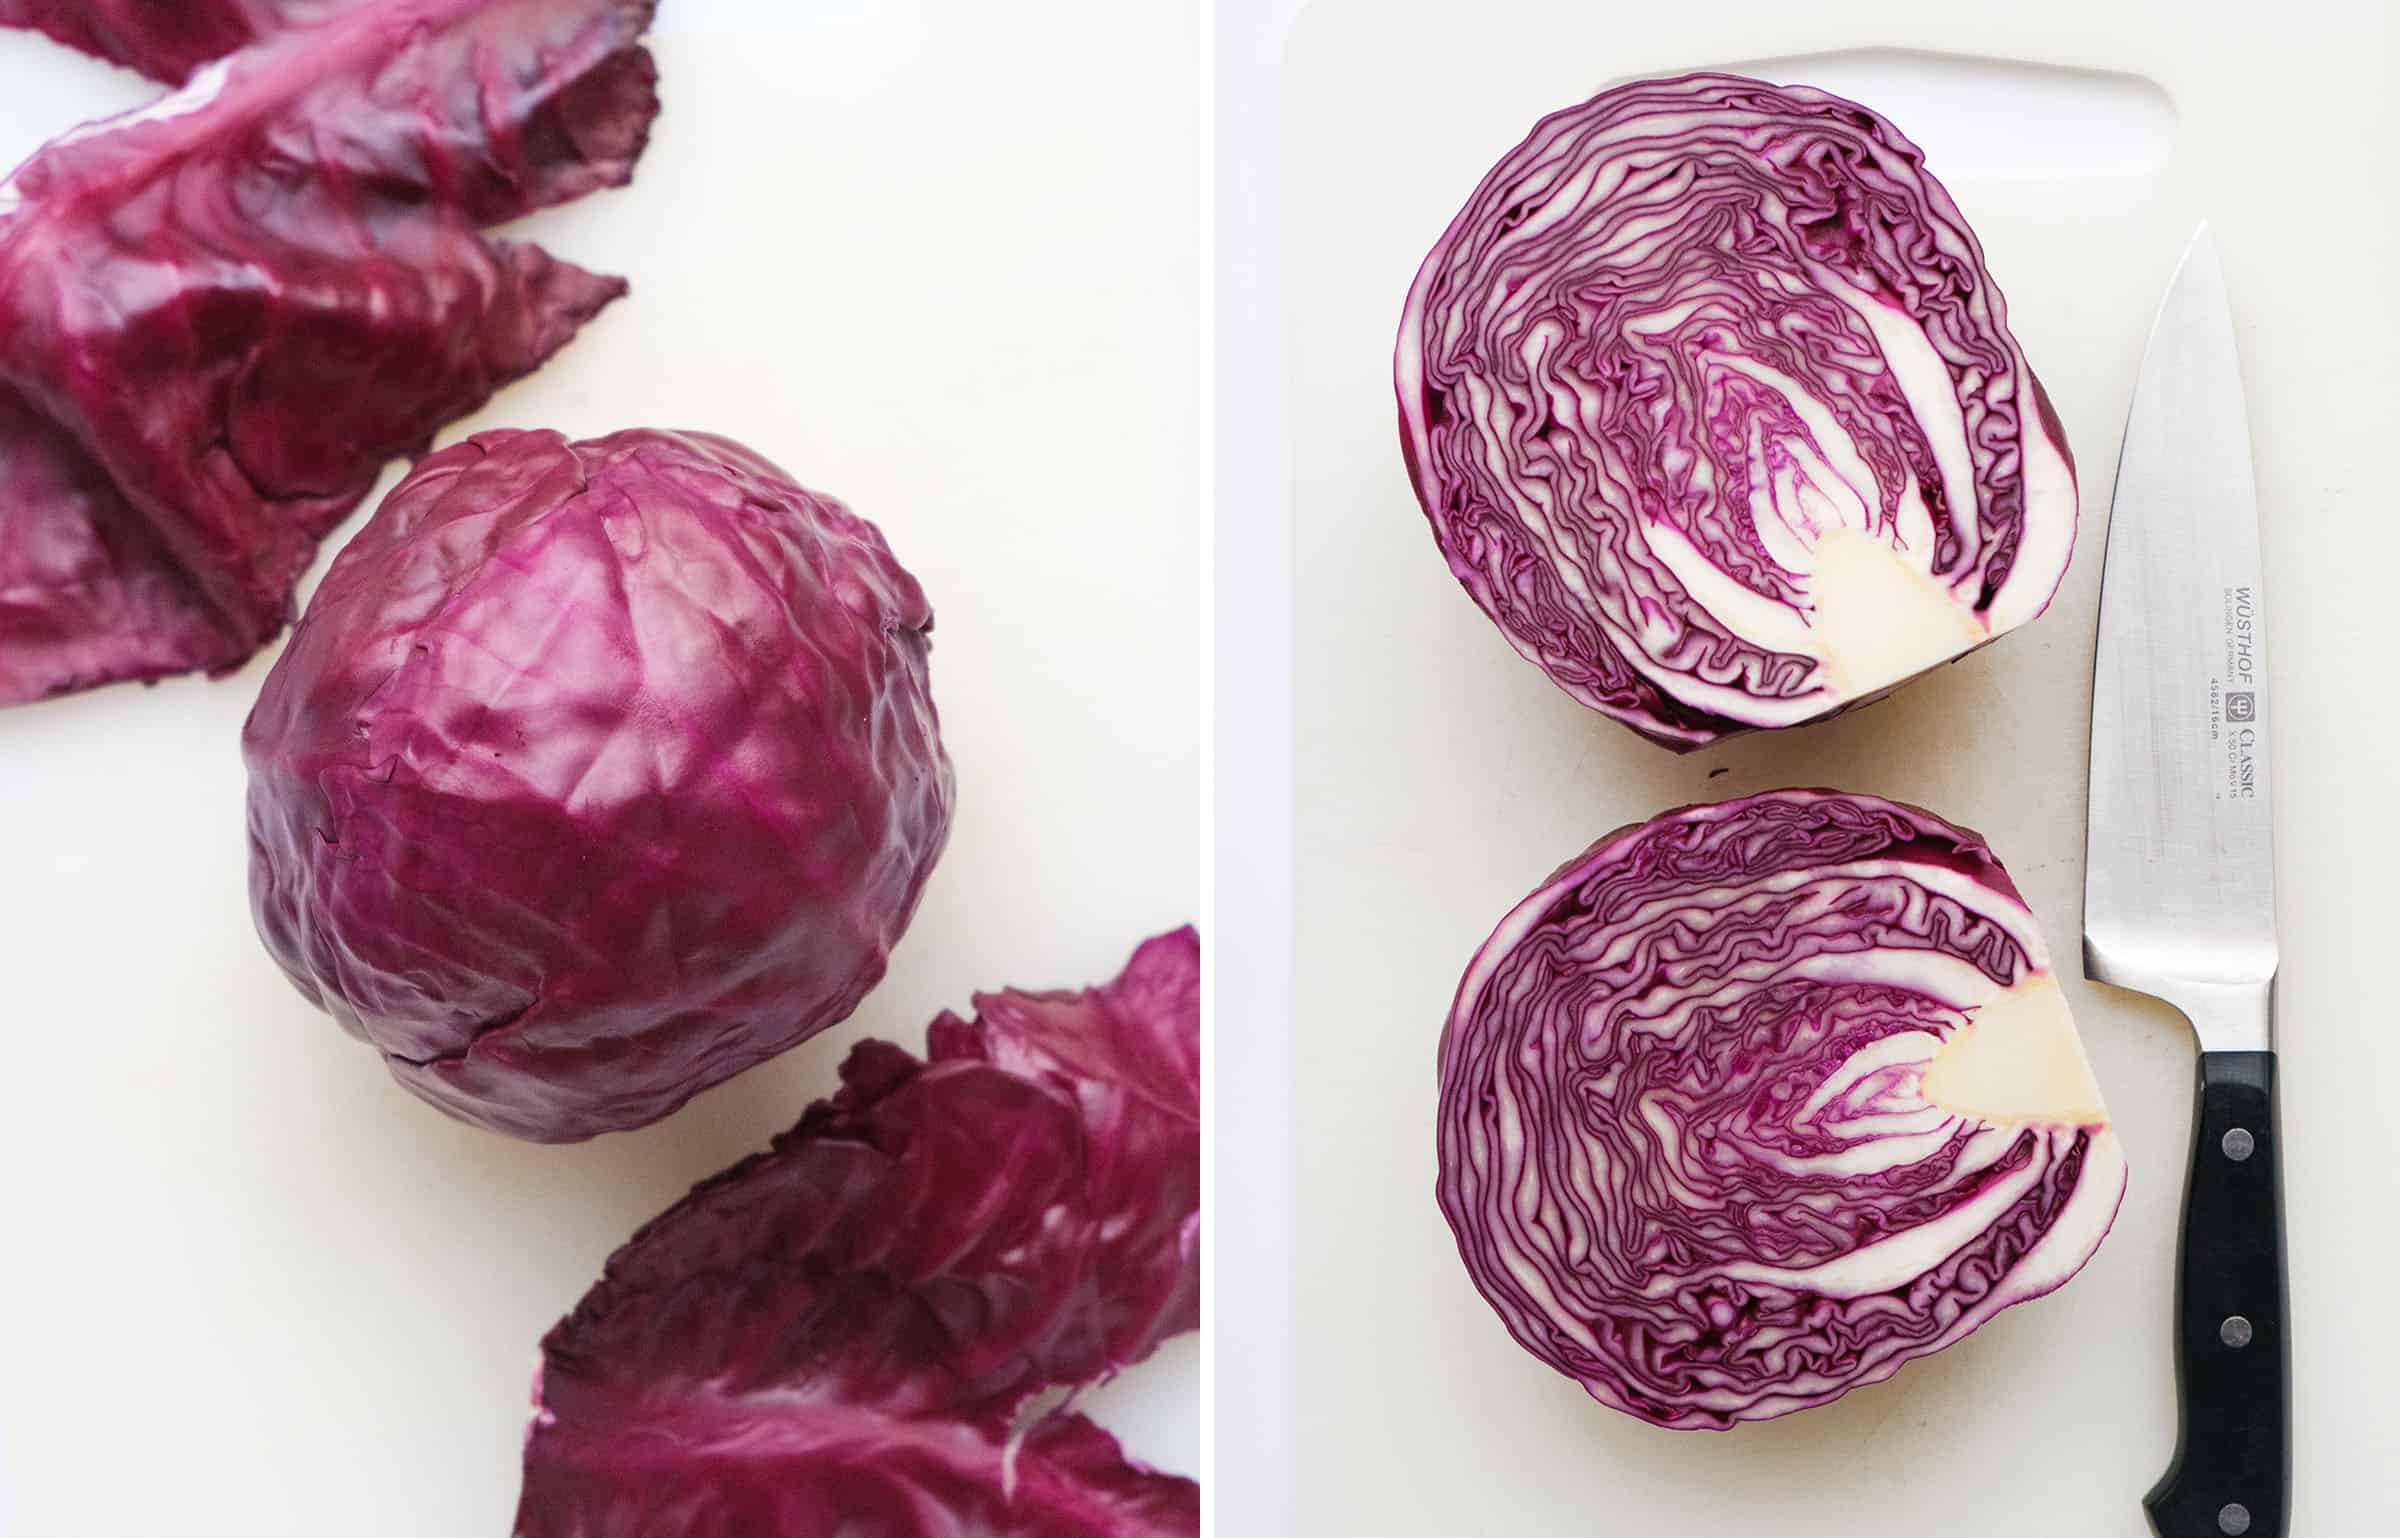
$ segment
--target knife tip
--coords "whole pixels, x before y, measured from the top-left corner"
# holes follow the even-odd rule
[[[2159,320],[2163,320],[2181,297],[2210,292],[2218,293],[2220,305],[2223,286],[2222,266],[2208,221],[2203,219],[2198,222],[2176,262],[2165,297],[2161,301]]]

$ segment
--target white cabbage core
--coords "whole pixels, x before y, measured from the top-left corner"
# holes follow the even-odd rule
[[[1981,560],[1958,563],[1947,581],[1933,570],[1937,534],[1923,487],[1912,479],[1900,496],[1892,524],[1883,523],[1876,478],[1837,418],[1811,389],[1746,355],[1708,353],[1704,365],[1742,375],[1777,392],[1806,433],[1770,441],[1758,421],[1749,428],[1748,487],[1714,487],[1729,505],[1745,506],[1760,550],[1795,579],[1806,595],[1799,607],[1759,592],[1726,571],[1671,523],[1648,519],[1640,527],[1649,551],[1693,600],[1731,633],[1762,648],[1813,660],[1812,688],[1778,700],[1659,665],[1651,655],[1672,636],[1626,637],[1628,658],[1667,693],[1695,706],[1766,726],[1792,724],[1872,695],[1974,649],[2036,614],[2049,595],[2039,584],[2006,584],[1986,614],[1974,610],[1985,574]],[[1926,435],[1940,474],[1942,503],[1954,511],[1950,537],[1971,547],[1981,540],[1971,459],[1951,374],[1916,323],[1889,305],[1848,285],[1830,269],[1815,268],[1811,276],[1854,313],[1875,339],[1883,365]],[[2072,472],[2037,420],[2030,374],[2020,369],[2016,392],[2023,417],[2025,514],[2014,564],[2036,571],[2062,566],[2072,545],[2075,497]],[[1685,465],[1697,483],[1714,479],[1705,458]]]
[[[1925,1068],[1921,1090],[1927,1102],[1962,1117],[1991,1122],[2038,1122],[2106,1126],[2109,1120],[2096,1081],[2055,978],[2038,973],[2000,991],[1971,1012],[1967,1025],[1948,1041]]]

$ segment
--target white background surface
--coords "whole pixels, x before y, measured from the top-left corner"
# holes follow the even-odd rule
[[[1903,0],[1776,8],[1705,1],[1636,9],[1565,0],[1322,0],[1299,19],[1286,60],[1282,165],[1295,631],[1297,1000],[1289,1053],[1299,1169],[1293,1212],[1298,1360],[1295,1534],[1531,1538],[1627,1533],[2134,1537],[2149,1531],[2138,1504],[2173,1445],[2169,1303],[2190,1113],[2191,1035],[2153,1001],[2069,979],[2068,991],[2133,1165],[2116,1232],[2071,1286],[1832,1406],[1720,1436],[1659,1431],[1603,1408],[1513,1345],[1469,1284],[1433,1200],[1434,1045],[1461,968],[1495,921],[1558,863],[1610,828],[1683,802],[1789,784],[1827,784],[1919,801],[1990,836],[2071,970],[2077,947],[2091,630],[2117,442],[2145,330],[2181,244],[2202,215],[2215,225],[2239,318],[2260,482],[2276,724],[2285,1142],[2296,1382],[2295,1535],[2346,1538],[2392,1530],[2400,1353],[2389,1318],[2400,1144],[2383,1097],[2399,1063],[2385,978],[2396,915],[2388,619],[2400,550],[2390,490],[2396,353],[2390,40],[2375,0],[2262,8],[2044,0],[1956,10]],[[2024,632],[1847,719],[1672,757],[1573,702],[1515,654],[1449,578],[1412,497],[1395,438],[1389,347],[1414,267],[1481,175],[1542,114],[1621,76],[1876,45],[1939,49],[2134,72],[2164,88],[2175,117],[2163,157],[2094,129],[2089,170],[2058,165],[2057,100],[2033,94],[2013,120],[1936,89],[1892,108],[1904,128],[1959,155],[1933,162],[1984,240],[2017,334],[2060,409],[2082,467],[2084,522],[2075,564],[2051,612]]]
[[[743,439],[877,521],[936,603],[935,689],[961,790],[953,840],[887,978],[850,1023],[705,1096],[659,1126],[567,1148],[530,1147],[451,1122],[391,1086],[371,1054],[301,1002],[255,943],[246,912],[238,728],[272,653],[230,680],[119,688],[0,714],[0,1444],[0,1526],[21,1538],[152,1538],[161,1533],[499,1534],[508,1530],[536,1341],[640,1221],[791,1122],[862,1033],[920,1046],[925,1022],[980,987],[1077,985],[1110,977],[1139,938],[1201,915],[1205,847],[1207,119],[1206,18],[1198,5],[668,1],[657,38],[666,108],[634,186],[543,217],[530,229],[560,255],[631,276],[635,290],[550,365],[444,439],[484,425],[708,427]],[[148,99],[148,87],[24,36],[0,33],[0,160],[75,121]],[[1188,1337],[1088,1401],[1138,1457],[1197,1474],[1199,1347]]]
[[[1293,1347],[1292,847],[1292,531],[1288,505],[1285,287],[1280,238],[1284,42],[1299,0],[1221,0],[1217,13],[1215,598],[1215,1022],[1229,1023],[1212,1034],[1209,1163],[1211,1213],[1238,1217],[1211,1225],[1213,1467],[1207,1514],[1218,1534],[1268,1538],[1291,1532],[1296,1378]]]

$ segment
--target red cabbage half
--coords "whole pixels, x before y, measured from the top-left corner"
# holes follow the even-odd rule
[[[0,186],[0,705],[122,680],[237,667],[283,626],[318,540],[355,507],[391,458],[423,452],[434,432],[542,363],[625,287],[482,228],[629,178],[657,107],[652,60],[639,45],[654,0],[382,0],[342,8],[201,68],[181,90],[152,106],[54,139]],[[126,12],[175,33],[165,6]],[[143,66],[169,72],[174,60],[142,54]],[[155,37],[127,22],[119,43]]]
[[[1181,1538],[1198,1534],[1198,1486],[1130,1464],[1105,1432],[1045,1396],[1110,1375],[1199,1321],[1199,949],[1188,928],[1143,944],[1118,980],[1092,991],[979,995],[974,1023],[946,1014],[932,1025],[925,1062],[886,1042],[862,1043],[843,1066],[843,1088],[763,1152],[703,1184],[612,1256],[601,1281],[546,1339],[515,1534],[520,1538]]]
[[[1575,698],[1680,751],[1744,729],[1790,725],[1829,714],[1993,639],[2044,610],[2073,552],[2077,488],[2062,428],[2012,335],[1976,238],[1910,141],[1873,112],[1817,90],[1704,74],[1624,85],[1545,119],[1491,171],[1424,261],[1402,316],[1395,366],[1403,446],[1419,498],[1453,573],[1517,649]]]
[[[486,432],[426,458],[334,560],[246,724],[252,900],[261,938],[301,991],[378,1050],[402,1085],[454,1115],[525,1138],[562,1141],[641,1124],[846,1016],[881,976],[948,833],[954,785],[927,682],[931,607],[874,526],[727,439],[639,430],[574,444],[553,432]]]
[[[1439,1199],[1474,1283],[1521,1345],[1608,1405],[1670,1429],[1719,1429],[1824,1403],[1962,1338],[2002,1309],[2058,1288],[2092,1256],[2114,1219],[2127,1170],[2030,911],[1983,840],[1920,810],[1871,797],[1794,789],[1680,810],[1604,837],[1513,910],[1468,967],[1440,1045]]]

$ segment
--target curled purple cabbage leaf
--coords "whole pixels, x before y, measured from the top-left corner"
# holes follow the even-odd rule
[[[1394,361],[1403,448],[1418,497],[1452,573],[1516,648],[1576,699],[1681,752],[1741,731],[1828,716],[1985,643],[2042,612],[2065,574],[2074,543],[2077,487],[2062,427],[2018,346],[1975,236],[1914,145],[1874,112],[1815,89],[1703,73],[1621,86],[1546,118],[1490,172],[1426,258],[1406,303]]]
[[[544,430],[482,433],[422,460],[337,555],[245,725],[252,906],[261,939],[301,992],[378,1050],[400,1084],[455,1116],[525,1138],[556,1142],[639,1125],[844,1017],[880,978],[946,839],[955,790],[928,684],[930,605],[874,526],[739,445],[708,435],[635,430],[581,443]]]
[[[482,228],[629,178],[657,107],[654,66],[640,43],[654,0],[384,0],[343,6],[49,8],[42,16],[82,18],[86,41],[163,75],[179,67],[182,47],[208,48],[239,31],[201,18],[309,12],[315,18],[206,65],[160,103],[53,139],[0,185],[0,705],[121,681],[236,668],[289,621],[294,587],[321,538],[359,503],[389,459],[423,452],[435,431],[536,368],[627,287]]]
[[[697,1188],[610,1258],[602,1280],[545,1339],[515,1538],[1163,1538],[1198,1534],[1198,1486],[1130,1463],[1105,1431],[1047,1398],[1117,1371],[1198,1322],[1198,937],[1188,928],[1145,942],[1116,981],[1091,991],[978,995],[975,1022],[945,1014],[932,1027],[925,1061],[883,1041],[860,1044],[842,1068],[842,1087],[771,1146]]]
[[[2098,1248],[2121,1202],[2127,1171],[2030,911],[1983,840],[1920,810],[1872,797],[1796,789],[1678,810],[1604,837],[1516,907],[1467,968],[1439,1048],[1438,1198],[1474,1284],[1520,1344],[1611,1407],[1669,1429],[1720,1429],[1825,1403],[1961,1339],[2002,1309],[2062,1286]]]
[[[169,84],[179,84],[201,65],[239,50],[276,32],[381,0],[0,0],[0,26],[36,30],[67,46]]]

